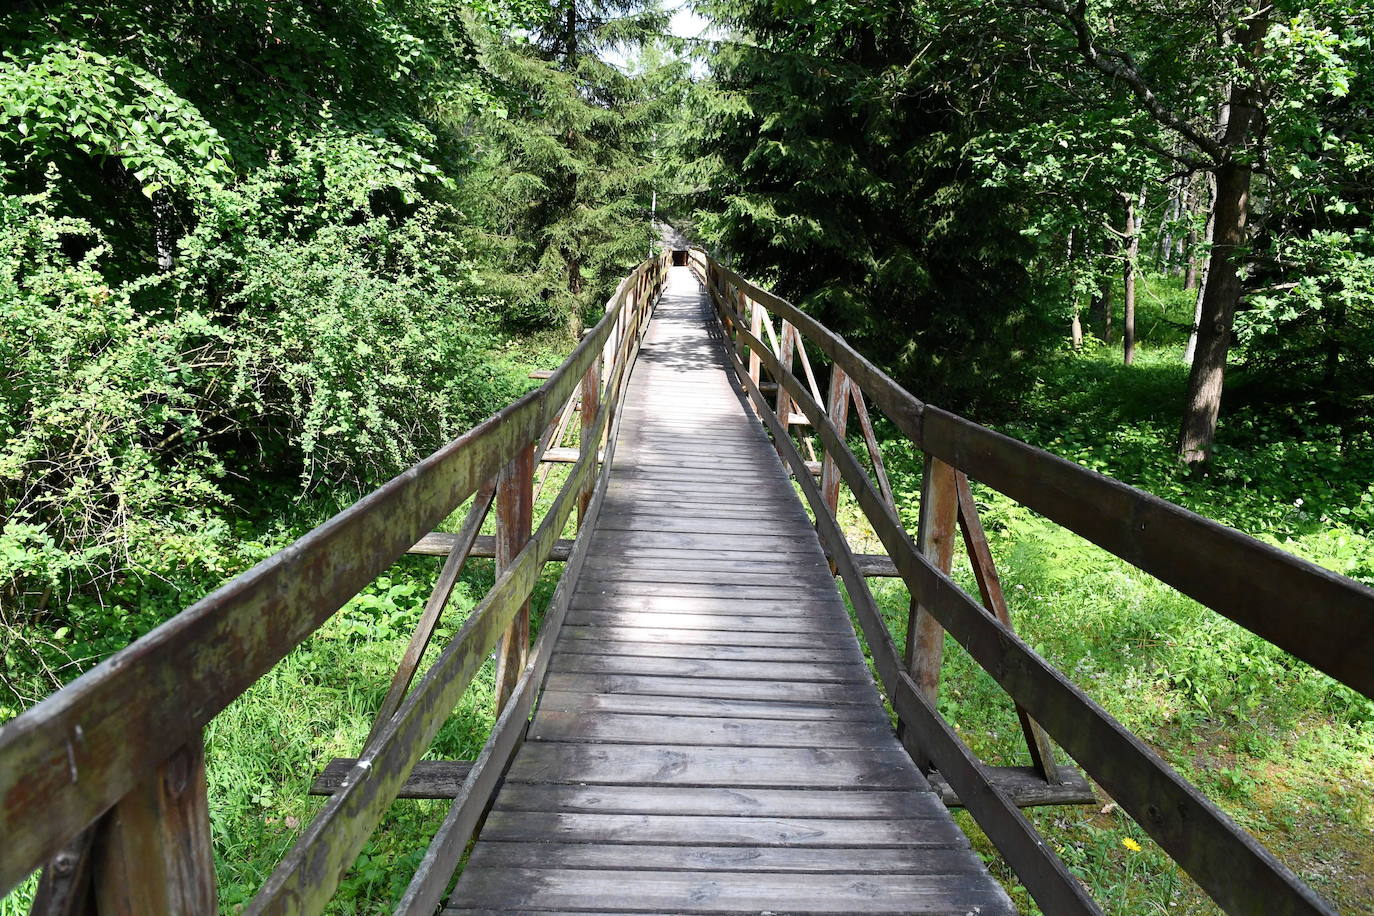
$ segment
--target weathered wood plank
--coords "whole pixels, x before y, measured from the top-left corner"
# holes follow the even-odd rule
[[[872,692],[870,686],[853,682],[784,682],[749,679],[692,678],[631,674],[602,675],[555,671],[550,674],[549,685],[570,683],[556,678],[577,677],[582,679],[579,683],[591,687],[598,692],[744,700],[757,700],[787,702],[803,704],[872,703]]]
[[[872,683],[867,667],[860,663],[844,664],[722,660],[633,656],[592,655],[558,652],[550,664],[553,671],[615,675],[622,674],[675,677],[777,681],[800,681],[818,683]]]
[[[1037,767],[984,767],[989,781],[1018,807],[1031,807],[1049,805],[1095,804],[1098,799],[1087,779],[1078,771],[1070,767],[1060,767],[1060,781],[1048,784]],[[957,793],[941,775],[932,772],[929,777],[932,787],[944,803],[952,808],[962,806]]]
[[[599,639],[634,641],[655,641],[676,645],[692,645],[758,647],[829,649],[841,645],[841,641],[823,631],[809,631],[793,632],[681,629],[658,626],[628,626],[618,627],[575,625],[570,623],[564,631],[568,640]],[[568,643],[574,648],[578,643]]]
[[[95,842],[95,858],[91,882],[100,916],[142,916],[153,913],[186,916],[214,912],[217,897],[203,746],[198,740],[184,746],[156,768],[154,774],[121,799],[102,820]]]
[[[852,819],[897,819],[904,820],[933,819],[948,822],[945,803],[932,791],[915,790],[785,789],[706,788],[687,786],[591,786],[514,784],[501,793],[495,808],[515,811],[653,815],[691,815],[729,816]],[[955,845],[967,845],[961,832],[950,834]]]
[[[559,711],[542,707],[530,727],[531,739],[550,741],[701,745],[732,745],[738,747],[791,747],[866,748],[887,746],[892,740],[892,730],[886,723],[864,722],[777,722],[760,719],[688,717],[610,713],[598,710]]]
[[[747,881],[737,881],[735,873],[508,868],[478,869],[462,882],[459,893],[464,904],[520,909],[565,908],[600,911],[622,909],[624,900],[633,900],[636,908],[692,914],[753,912],[828,913],[856,912],[924,914],[1011,914],[1015,912],[1004,892],[978,875],[868,875],[839,877],[835,875],[752,873]]]
[[[752,662],[761,661],[765,662],[862,664],[862,657],[857,647],[841,646],[819,648],[782,648],[770,646],[747,646],[660,641],[634,641],[601,637],[595,640],[573,636],[563,639],[560,644],[561,654],[577,654],[642,657],[674,658]]]
[[[928,786],[906,755],[894,744],[887,748],[855,750],[833,749],[702,747],[604,744],[584,745],[561,743],[528,742],[513,762],[507,777],[510,782],[768,787],[828,788],[838,786],[921,789]]]
[[[845,620],[826,616],[805,616],[800,613],[790,616],[783,613],[773,616],[730,613],[723,609],[718,613],[686,613],[645,610],[597,610],[575,605],[568,622],[578,625],[718,630],[725,629],[787,633],[833,633],[837,639],[847,636]]]
[[[397,794],[397,798],[427,799],[455,797],[472,768],[472,761],[422,760],[417,763]],[[334,758],[327,763],[310,787],[309,794],[320,796],[332,795],[342,788],[353,767],[357,764],[357,758]]]
[[[660,845],[504,842],[486,838],[469,861],[469,868],[502,867],[526,867],[535,862],[547,868],[610,869],[676,871],[814,873],[835,875],[880,874],[943,875],[975,873],[979,870],[965,849],[930,847],[917,850],[876,847],[850,849],[840,848],[703,845]]]
[[[893,847],[915,849],[926,847],[960,847],[967,841],[950,819],[839,818],[730,815],[720,816],[691,814],[659,815],[511,811],[502,809],[492,811],[483,830],[484,837],[499,841],[531,841],[634,844],[679,843],[685,845],[866,847]]]
[[[553,675],[540,699],[540,710],[591,710],[652,715],[763,718],[777,721],[788,720],[833,721],[890,723],[886,712],[871,702],[858,702],[857,695],[851,695],[852,702],[846,703],[712,698],[662,694],[604,693],[582,692],[584,686],[601,686],[605,679],[586,681],[584,675]]]

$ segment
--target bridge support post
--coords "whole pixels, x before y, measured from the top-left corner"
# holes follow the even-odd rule
[[[144,916],[148,914],[202,914],[216,911],[217,899],[202,738],[198,736],[171,755],[99,820],[86,851],[90,863],[69,863],[78,882],[82,869],[89,868],[91,897],[75,886],[63,909],[39,908],[43,895],[35,903],[35,912],[91,913],[84,902],[94,901],[94,912],[104,916]]]
[[[951,571],[958,514],[956,469],[927,453],[925,460],[919,511],[917,546],[925,557],[938,569],[946,573]],[[935,617],[913,596],[910,606],[905,651],[908,668],[917,687],[933,708],[937,705],[942,664],[944,629]]]
[[[521,449],[500,473],[497,490],[497,506],[496,559],[497,574],[509,566],[530,538],[533,508],[534,443],[529,443]],[[527,599],[520,607],[502,639],[498,654],[495,706],[498,715],[509,699],[527,662],[530,634],[529,604]]]

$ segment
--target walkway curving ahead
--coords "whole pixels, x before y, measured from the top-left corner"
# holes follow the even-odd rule
[[[673,268],[632,375],[606,499],[528,736],[511,765],[446,912],[789,913],[1014,913],[1014,909],[894,736],[811,524],[761,427],[733,388],[716,323],[703,291],[687,268]]]

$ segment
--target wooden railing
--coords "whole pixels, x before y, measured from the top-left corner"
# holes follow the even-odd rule
[[[1010,623],[967,485],[974,478],[1093,542],[1364,694],[1374,695],[1374,591],[1186,510],[918,400],[815,319],[694,249],[689,261],[711,293],[737,374],[815,513],[818,533],[852,601],[883,687],[899,718],[909,750],[947,781],[1045,913],[1098,913],[1096,904],[1017,808],[1011,792],[978,761],[936,709],[944,631],[948,631],[1017,704],[1037,767],[1048,784],[1063,776],[1044,733],[1049,733],[1228,913],[1332,914],[1335,910],[1150,749],[1017,637]],[[901,523],[869,425],[862,423],[873,469],[872,477],[848,446],[845,418],[850,402],[863,407],[865,395],[926,457],[917,534],[913,537]],[[847,484],[909,590],[912,600],[905,653],[898,651],[835,517],[839,481]],[[984,604],[964,592],[949,576],[955,527],[962,527]],[[815,374],[807,360],[800,379],[792,370],[803,339],[830,361],[829,403],[821,405]],[[820,485],[790,433],[802,421],[818,436],[825,453]],[[764,389],[777,393],[770,405]]]
[[[247,908],[246,913],[319,913],[498,640],[498,720],[415,875],[398,912],[430,914],[523,731],[586,549],[586,538],[577,538],[533,649],[529,647],[529,597],[575,506],[581,523],[598,512],[614,444],[614,427],[627,373],[670,262],[668,254],[642,262],[620,285],[599,322],[544,384],[269,559],[246,572],[0,728],[0,897],[44,864],[35,912],[208,913],[217,910],[202,742],[204,726],[379,574],[470,498],[474,498],[460,532],[446,544],[447,561],[361,755]],[[497,506],[496,582],[412,690],[411,681],[491,502]],[[563,437],[576,398],[581,402],[580,452],[552,505],[532,535],[532,479],[538,455]]]

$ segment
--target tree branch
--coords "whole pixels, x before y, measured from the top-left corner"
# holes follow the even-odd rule
[[[1166,107],[1141,75],[1129,54],[1098,47],[1086,17],[1086,4],[1081,0],[1072,8],[1063,0],[1031,0],[1032,4],[1042,10],[1062,17],[1076,38],[1078,50],[1087,63],[1104,74],[1124,82],[1149,114],[1162,125],[1176,132],[1214,160],[1219,161],[1224,158],[1224,151],[1220,143],[1195,127]]]

